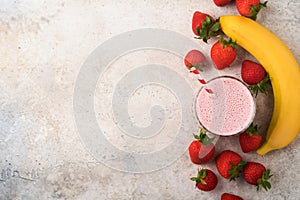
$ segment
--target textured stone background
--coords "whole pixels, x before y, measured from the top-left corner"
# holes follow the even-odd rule
[[[221,8],[215,7],[212,1],[188,0],[168,1],[150,0],[141,1],[80,0],[76,1],[60,0],[47,1],[37,0],[20,1],[0,0],[0,7],[0,130],[0,168],[1,172],[0,187],[0,199],[203,199],[219,199],[222,192],[233,192],[247,199],[299,199],[300,193],[299,179],[300,169],[300,142],[299,137],[286,148],[272,152],[262,158],[254,153],[242,154],[245,159],[262,162],[267,167],[272,169],[274,176],[271,180],[274,187],[268,192],[262,191],[256,192],[255,187],[246,184],[242,179],[230,183],[219,176],[219,185],[213,192],[207,193],[196,190],[189,178],[195,175],[198,166],[191,164],[187,152],[174,162],[160,170],[139,174],[122,172],[107,167],[93,158],[81,141],[74,122],[72,102],[76,77],[84,61],[96,47],[108,39],[122,32],[143,28],[160,28],[178,32],[188,37],[193,38],[190,26],[192,14],[195,10],[211,13],[214,17],[227,14],[237,14],[234,4]],[[300,4],[297,0],[273,0],[268,3],[268,8],[260,13],[258,20],[281,38],[290,48],[299,62],[300,58],[299,14]],[[259,95],[257,99],[257,113],[255,121],[262,125],[264,133],[272,115],[272,94],[267,96]],[[229,138],[219,138],[217,152],[229,148],[240,152],[237,135]],[[232,66],[220,73],[239,77],[239,65],[241,60],[252,57],[239,48],[239,56]],[[167,105],[172,96],[155,88],[149,88],[141,91],[142,97],[149,98],[149,93],[154,91],[152,96],[161,103],[159,99],[163,99]],[[166,57],[160,57],[153,52],[135,53],[123,62],[133,62],[134,57],[145,56],[145,61],[160,58],[160,64],[167,64]],[[138,147],[142,151],[150,151],[155,141],[145,148],[135,146],[134,141],[128,140],[124,150],[131,151]],[[136,116],[135,109],[143,109],[132,104],[132,114],[139,125],[147,124],[148,116]],[[187,78],[195,91],[199,87],[196,81],[183,69],[179,72]],[[117,135],[110,135],[110,141],[118,145],[122,144]],[[117,81],[118,77],[107,77],[103,76],[108,83]],[[157,141],[169,142],[168,137],[158,136]],[[206,45],[199,43],[208,51],[212,42]],[[117,69],[122,65],[114,64],[111,69]],[[215,170],[214,164],[203,165]],[[164,143],[154,148],[163,148]],[[141,97],[136,96],[134,100],[139,101]],[[176,125],[176,118],[170,121]]]

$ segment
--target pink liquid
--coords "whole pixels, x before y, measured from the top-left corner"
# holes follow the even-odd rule
[[[243,131],[248,128],[252,121],[255,115],[255,103],[251,94],[247,87],[243,83],[236,79],[231,77],[224,77],[226,76],[213,79],[207,83],[208,88],[212,89],[214,94],[212,95],[208,93],[202,88],[199,93],[197,100],[197,115],[200,122],[202,126],[212,133],[219,135],[226,136],[236,134]]]

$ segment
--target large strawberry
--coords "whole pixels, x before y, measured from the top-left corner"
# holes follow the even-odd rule
[[[215,66],[218,70],[221,70],[227,67],[228,66],[235,60],[236,56],[236,42],[232,41],[231,37],[228,41],[227,41],[221,37],[220,36],[220,40],[215,43],[212,47],[210,52],[212,60]]]
[[[232,1],[230,0],[213,0],[215,4],[216,5],[220,7],[226,5],[230,2]]]
[[[191,69],[193,67],[197,68],[196,69],[201,71],[201,70],[204,66],[206,59],[202,52],[198,51],[200,50],[193,50],[189,51],[186,55],[184,59],[185,66],[189,69]]]
[[[244,60],[242,63],[241,72],[241,76],[243,81],[250,85],[249,87],[254,93],[256,96],[258,93],[259,92],[265,93],[272,88],[271,87],[271,86],[269,77],[262,65],[259,64],[255,62],[248,60]]]
[[[221,200],[244,200],[242,198],[236,195],[235,195],[228,193],[223,193],[221,197]]]
[[[257,187],[257,190],[259,190],[261,185],[265,190],[267,190],[271,188],[271,185],[269,181],[268,183],[269,178],[273,175],[270,175],[270,169],[266,170],[266,169],[262,164],[255,162],[247,162],[244,167],[243,170],[244,178],[247,183],[258,186]]]
[[[192,23],[192,29],[195,35],[199,36],[195,38],[200,39],[202,39],[205,43],[211,37],[217,35],[217,34],[220,29],[219,22],[215,22],[215,20],[209,15],[208,14],[197,11],[193,14]]]
[[[215,173],[208,169],[200,169],[202,170],[198,170],[197,177],[192,177],[191,180],[196,182],[196,187],[201,190],[204,191],[209,191],[214,190],[218,183],[217,175],[216,177]]]
[[[248,153],[249,152],[257,149],[260,145],[262,141],[262,137],[259,131],[261,127],[256,125],[254,127],[253,122],[248,128],[247,130],[240,134],[239,139],[240,145],[244,153]]]
[[[256,20],[258,12],[259,12],[261,8],[266,7],[267,1],[263,3],[260,3],[260,0],[236,0],[236,6],[239,13],[243,16],[245,16],[253,19]]]
[[[213,143],[212,142],[213,139],[212,139],[208,137],[203,129],[201,129],[199,135],[195,135],[194,133],[195,140],[190,144],[189,149],[189,153],[191,161],[195,164],[202,164],[207,162],[212,159],[215,153],[215,147]]]
[[[230,150],[223,150],[218,156],[216,160],[216,165],[217,169],[221,176],[227,179],[234,180],[239,176],[239,173],[242,169],[245,163],[242,159],[242,157],[238,154],[237,153]]]

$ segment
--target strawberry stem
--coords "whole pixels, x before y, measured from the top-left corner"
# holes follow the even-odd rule
[[[268,1],[263,2],[265,3],[260,3],[256,6],[251,5],[250,9],[251,13],[251,14],[246,17],[248,17],[254,20],[258,19],[257,18],[257,15],[259,12],[261,8],[267,7],[267,5]]]
[[[215,139],[213,138],[209,138],[207,135],[205,130],[204,129],[200,129],[199,135],[194,134],[194,138],[196,139],[204,145],[206,146],[210,144]]]
[[[249,87],[250,91],[251,89],[255,95],[256,98],[258,94],[258,92],[264,93],[266,94],[272,87],[270,81],[269,74],[267,73],[263,80],[262,80],[258,83],[254,85],[250,85]]]
[[[228,38],[230,39],[226,40],[221,36],[220,35],[219,40],[222,44],[223,49],[226,47],[230,46],[234,48],[234,50],[237,46],[237,43],[236,42],[231,39],[233,38]]]
[[[202,22],[202,25],[201,30],[199,26],[198,28],[197,26],[196,31],[198,35],[199,36],[194,38],[196,39],[200,39],[207,43],[207,40],[212,37],[215,36],[219,35],[220,29],[221,31],[219,22],[213,22],[213,20],[209,17],[207,15],[204,22]]]
[[[254,134],[259,135],[260,135],[259,130],[260,132],[261,126],[255,125],[252,123],[251,124],[247,129],[246,132],[249,136],[256,135]]]
[[[201,71],[202,72],[204,67],[206,66],[202,64],[204,63],[201,62],[193,65],[191,63],[190,68],[192,68],[193,67],[199,71]]]
[[[206,169],[202,169],[200,170],[198,169],[197,177],[192,177],[191,180],[196,182],[196,187],[198,183],[205,184],[207,184],[205,180],[204,179],[206,176]]]
[[[230,175],[229,181],[235,180],[235,178],[239,177],[239,174],[243,167],[246,163],[246,162],[242,160],[241,162],[236,165],[235,165],[231,162],[230,161],[231,168],[232,169],[228,170],[228,172],[231,176]]]
[[[274,175],[270,175],[270,169],[266,170],[262,175],[262,178],[260,179],[258,179],[257,184],[258,182],[257,187],[257,191],[259,191],[261,185],[267,192],[269,188],[270,189],[271,189],[271,185],[270,182],[267,181]]]

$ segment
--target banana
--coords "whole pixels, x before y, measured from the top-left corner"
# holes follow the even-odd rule
[[[267,133],[265,143],[256,151],[260,155],[264,155],[273,150],[283,148],[292,142],[298,134],[300,130],[300,68],[294,56],[288,48],[279,38],[257,22],[248,18],[240,16],[221,16],[219,20],[221,29],[226,35],[234,40],[242,47],[256,58],[269,74],[273,89],[274,97],[274,108],[272,118]]]

